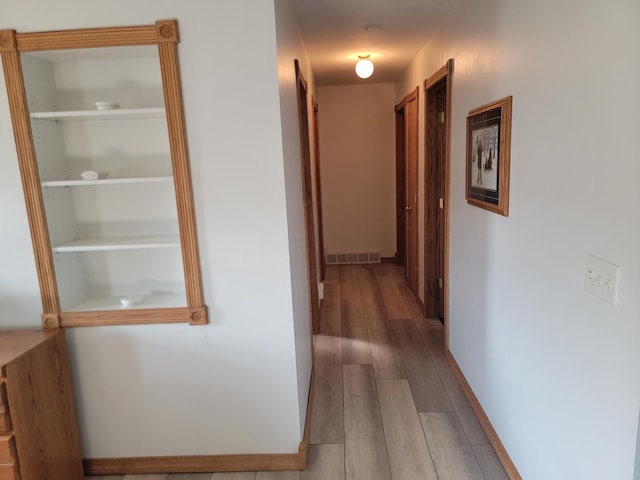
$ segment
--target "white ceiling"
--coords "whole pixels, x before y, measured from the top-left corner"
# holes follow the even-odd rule
[[[459,0],[294,0],[301,31],[305,42],[318,85],[338,85],[368,82],[395,82],[410,62]],[[358,79],[353,70],[359,54],[369,54],[375,66],[374,74],[367,80]],[[382,29],[378,31],[365,31],[366,25],[381,25]]]

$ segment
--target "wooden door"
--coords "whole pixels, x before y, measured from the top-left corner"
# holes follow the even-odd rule
[[[425,294],[424,308],[426,317],[439,317],[445,324],[445,338],[448,334],[446,322],[447,313],[448,275],[448,193],[450,126],[451,80],[453,69],[453,60],[449,62],[425,82],[425,226],[424,276]]]
[[[435,293],[435,316],[444,321],[444,278],[445,274],[444,269],[444,201],[445,195],[444,174],[444,170],[446,150],[446,130],[445,126],[446,108],[446,82],[442,81],[433,90],[435,108],[437,113],[437,117],[433,134],[434,136],[434,150],[436,162],[435,169],[435,192],[438,203],[438,208],[436,209],[435,224],[436,250],[435,255],[436,259],[435,264],[435,275],[438,283]]]
[[[405,216],[406,220],[405,227],[406,277],[408,285],[417,297],[418,295],[418,170],[418,88],[409,96],[404,107],[405,113],[404,117],[405,123],[404,133],[405,139],[404,151],[405,163]]]
[[[317,264],[315,241],[315,229],[313,204],[310,145],[309,134],[309,123],[307,101],[307,84],[299,67],[298,61],[295,59],[296,82],[297,86],[301,152],[302,174],[303,202],[305,221],[305,229],[307,257],[309,302],[312,332],[319,333],[319,306]]]

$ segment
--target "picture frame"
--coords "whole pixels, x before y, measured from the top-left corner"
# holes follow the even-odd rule
[[[509,216],[510,157],[511,135],[512,95],[469,111],[467,118],[466,163],[466,197],[467,203],[504,216]]]

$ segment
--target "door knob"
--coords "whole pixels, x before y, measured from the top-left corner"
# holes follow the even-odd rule
[[[406,209],[404,210],[408,212],[412,210],[412,206],[407,206],[404,208]]]

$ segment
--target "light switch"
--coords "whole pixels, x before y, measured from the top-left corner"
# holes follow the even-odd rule
[[[589,292],[617,308],[619,295],[621,267],[591,254],[587,254],[586,268],[585,273],[585,289]]]

